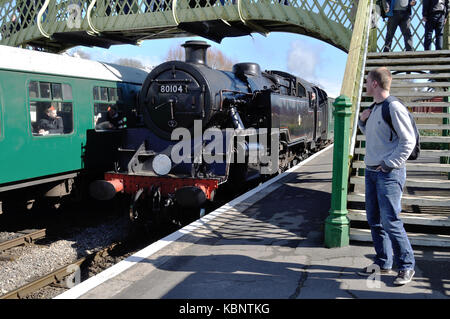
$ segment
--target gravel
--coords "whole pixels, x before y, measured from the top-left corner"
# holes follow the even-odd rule
[[[66,235],[62,238],[53,239],[52,242],[43,245],[23,246],[10,249],[6,252],[9,257],[0,261],[0,294],[4,294],[46,274],[53,271],[89,254],[100,250],[115,242],[123,240],[129,234],[127,217],[116,217],[97,226],[74,229],[69,232],[65,231]],[[17,236],[13,233],[7,232],[0,232],[0,241]],[[46,298],[45,293],[42,297],[37,294],[35,298]],[[58,295],[58,289],[49,288],[57,293]],[[49,240],[43,240],[44,243]]]
[[[15,233],[9,232],[0,232],[0,242],[2,241],[6,241],[12,239],[16,237],[19,237],[20,235]]]

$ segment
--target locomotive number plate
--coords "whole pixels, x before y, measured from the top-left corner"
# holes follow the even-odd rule
[[[163,85],[159,85],[159,93],[187,93],[187,85],[173,84],[161,84]]]

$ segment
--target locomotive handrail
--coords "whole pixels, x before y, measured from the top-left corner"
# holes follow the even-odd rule
[[[42,17],[48,6],[50,2],[50,0],[45,0],[45,2],[41,9],[40,10],[37,17],[37,26],[39,30],[39,31],[44,37],[49,38],[50,38],[50,34],[49,34],[43,29],[42,24]]]

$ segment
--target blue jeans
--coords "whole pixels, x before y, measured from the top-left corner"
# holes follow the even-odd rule
[[[401,198],[406,178],[406,168],[394,169],[388,173],[371,170],[366,168],[365,173],[365,187],[366,211],[368,223],[370,227],[376,255],[374,263],[384,269],[391,269],[394,261],[399,270],[414,269],[415,264],[414,253],[399,215],[401,211]]]

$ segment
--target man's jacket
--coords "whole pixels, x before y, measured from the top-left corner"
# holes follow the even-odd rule
[[[50,134],[59,134],[57,133],[64,134],[63,121],[61,117],[54,118],[54,119],[49,117],[48,115],[44,115],[44,116],[39,122],[38,128],[41,129],[45,129],[43,130],[49,131]]]
[[[445,18],[447,18],[450,10],[450,1],[448,0],[423,0],[423,8],[422,13],[423,17],[431,17],[432,13],[442,12],[445,14]]]
[[[396,2],[401,0],[385,0],[388,5],[389,3],[389,12],[385,14],[387,15],[385,16],[392,17],[394,14],[394,10]],[[412,14],[411,5],[411,0],[408,0],[408,3],[406,11],[408,12],[408,15],[410,15]]]
[[[377,166],[381,165],[383,169],[389,171],[395,168],[401,168],[405,166],[406,161],[416,145],[416,139],[414,130],[406,107],[398,101],[392,101],[389,106],[392,123],[396,133],[391,140],[391,130],[389,126],[384,120],[382,114],[382,103],[376,104],[372,110],[371,114],[366,122],[359,120],[358,125],[361,130],[366,136],[366,147],[365,164],[369,166]]]

